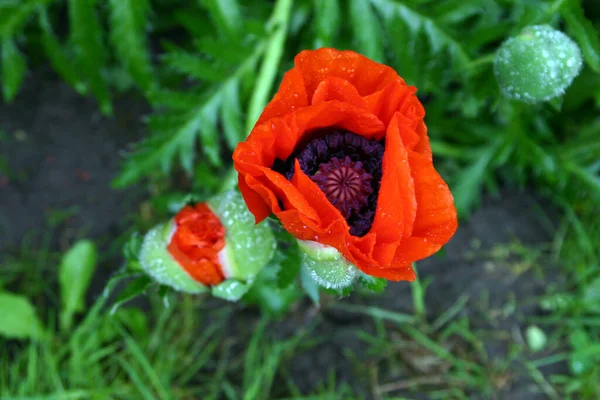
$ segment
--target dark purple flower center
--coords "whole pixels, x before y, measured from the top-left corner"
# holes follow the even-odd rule
[[[382,161],[384,150],[383,142],[367,139],[354,133],[334,128],[328,128],[312,133],[314,138],[304,145],[299,146],[286,160],[276,159],[272,169],[282,174],[289,180],[294,176],[294,160],[298,160],[301,168],[321,189],[329,200],[342,214],[350,226],[350,233],[355,236],[364,236],[370,229],[374,219],[377,200],[382,173]]]

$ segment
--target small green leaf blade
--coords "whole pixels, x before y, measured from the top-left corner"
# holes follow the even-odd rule
[[[79,69],[85,73],[89,85],[100,106],[103,113],[108,114],[112,114],[112,106],[108,87],[102,75],[102,69],[105,65],[105,51],[101,26],[94,8],[94,2],[90,0],[71,0],[69,3],[69,19],[71,34],[71,40],[75,48],[76,60]]]
[[[201,81],[214,82],[220,82],[228,78],[227,72],[221,68],[207,60],[195,54],[193,54],[180,50],[173,50],[161,56],[162,63],[168,68],[180,74],[195,78]]]
[[[576,39],[582,51],[584,59],[587,63],[595,72],[600,73],[600,38],[598,32],[590,21],[585,17],[580,0],[570,0],[561,8],[561,13],[566,22],[568,27],[572,34]]]
[[[381,29],[381,25],[369,1],[361,0],[350,0],[349,6],[351,24],[354,30],[354,34],[356,41],[358,51],[368,57],[382,63],[385,59],[383,52],[383,33]]]
[[[110,36],[112,44],[121,62],[139,87],[148,92],[154,87],[152,69],[146,36],[146,26],[148,14],[150,10],[150,6],[148,0],[110,0]]]
[[[45,53],[55,71],[70,85],[80,94],[85,94],[87,91],[87,86],[82,80],[80,75],[76,70],[71,62],[68,60],[64,50],[52,29],[47,13],[45,8],[40,11],[39,17],[41,29],[41,43]]]
[[[95,271],[98,257],[96,247],[94,243],[88,240],[80,240],[73,245],[65,254],[62,259],[59,269],[59,281],[62,305],[61,315],[61,326],[64,330],[68,330],[72,326],[73,316],[78,312],[84,311],[85,305],[85,297]]]
[[[455,179],[456,184],[452,186],[452,191],[455,201],[456,208],[459,216],[467,216],[471,208],[479,199],[481,188],[485,180],[485,176],[488,171],[488,168],[493,158],[496,154],[501,141],[497,140],[492,142],[490,146],[483,150],[479,156],[475,161],[460,172]]]
[[[339,0],[329,0],[325,1],[319,0],[314,0],[315,19],[316,35],[314,47],[316,48],[325,47],[332,47],[334,43],[335,39],[338,34],[340,27],[341,16]]]
[[[243,20],[239,5],[237,0],[204,0],[204,4],[209,10],[219,30],[231,39],[238,39]]]
[[[2,73],[3,93],[4,99],[7,103],[13,100],[17,94],[24,80],[27,68],[26,61],[14,42],[12,38],[5,38],[2,42]]]
[[[289,247],[284,250],[283,258],[280,263],[280,267],[277,274],[277,286],[282,289],[288,287],[295,282],[300,271],[301,261],[301,252],[296,240],[290,241]]]
[[[387,285],[387,280],[371,276],[364,274],[360,274],[358,280],[361,285],[365,288],[373,292],[378,293],[383,293]]]
[[[315,306],[320,307],[320,291],[319,293],[320,288],[318,284],[312,279],[309,272],[305,269],[301,267],[300,273],[301,281],[301,285],[303,289],[310,299],[311,299]]]
[[[110,312],[112,316],[119,308],[121,306],[128,301],[142,294],[144,294],[151,284],[153,283],[151,278],[145,275],[137,278],[129,282],[125,288],[120,292],[112,306]]]
[[[223,115],[221,115],[225,137],[225,139],[230,150],[234,150],[239,142],[245,139],[245,135],[243,125],[241,106],[239,91],[239,81],[234,79],[230,81],[225,85],[224,92],[224,99],[221,111]]]
[[[26,297],[7,292],[0,292],[0,320],[0,335],[10,339],[35,339],[40,338],[42,331],[42,326],[36,314],[35,308]]]

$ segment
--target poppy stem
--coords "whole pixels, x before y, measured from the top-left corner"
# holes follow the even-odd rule
[[[250,132],[258,119],[263,109],[267,103],[277,76],[280,63],[287,34],[293,0],[277,0],[273,13],[268,23],[267,27],[272,29],[257,80],[254,86],[254,91],[249,103],[246,124],[246,132]]]
[[[417,277],[414,281],[410,283],[411,287],[414,311],[416,316],[419,320],[423,320],[425,317],[425,300],[424,302],[425,291],[418,274],[415,263],[413,263],[412,267]]]

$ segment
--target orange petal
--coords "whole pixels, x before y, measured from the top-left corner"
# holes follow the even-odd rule
[[[313,105],[328,101],[335,100],[361,108],[366,109],[366,101],[358,92],[352,84],[346,80],[338,77],[329,77],[320,82],[312,97],[312,105]]]
[[[414,281],[416,277],[411,264],[407,263],[408,264],[398,264],[392,268],[387,268],[381,267],[374,265],[368,266],[364,266],[363,271],[364,272],[369,275],[394,281]]]
[[[399,81],[395,81],[381,90],[373,93],[366,97],[365,96],[366,105],[366,109],[376,115],[386,126],[390,122],[395,113],[400,110],[410,97],[414,97],[414,93],[416,92],[416,88],[405,84]]]
[[[289,114],[285,119],[289,127],[297,132],[298,142],[300,142],[309,136],[310,133],[316,129],[328,127],[335,127],[354,132],[369,139],[374,138],[380,139],[384,134],[385,130],[385,126],[376,116],[369,112],[357,107],[335,100],[303,108],[293,114]]]
[[[453,197],[447,185],[434,168],[430,152],[422,153],[411,151],[408,156],[415,187],[415,195],[417,202],[417,211],[413,228],[412,237],[403,240],[396,255],[396,259],[400,262],[412,262],[427,257],[440,249],[454,234],[458,225],[456,212]],[[429,142],[426,136],[421,139]]]
[[[238,178],[238,186],[250,212],[254,215],[256,223],[259,223],[268,217],[272,211],[271,204],[266,200],[271,198],[267,191],[253,176],[240,174]]]
[[[309,105],[309,97],[306,92],[305,84],[302,76],[298,70],[294,68],[285,73],[279,88],[275,96],[268,104],[263,111],[256,124],[259,125],[272,118],[280,118],[289,113],[302,107]]]
[[[385,65],[378,63],[352,51],[341,51],[329,48],[321,48],[323,49],[303,51],[296,56],[294,62],[301,75],[307,90],[308,97],[311,99],[319,83],[329,77],[336,77],[344,79],[354,86],[362,97],[382,89],[392,82],[397,80],[404,82],[393,69]]]
[[[384,155],[382,165],[383,173],[377,202],[376,215],[370,232],[376,233],[378,242],[390,242],[399,241],[403,238],[411,235],[417,208],[417,202],[415,196],[415,190],[407,153],[402,142],[397,118],[393,118],[387,130]]]

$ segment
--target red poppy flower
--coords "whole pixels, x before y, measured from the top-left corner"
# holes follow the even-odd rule
[[[226,231],[219,219],[210,209],[205,202],[193,206],[185,206],[174,218],[175,230],[167,247],[170,254],[187,272],[191,277],[205,285],[217,285],[225,279],[219,258],[219,253],[225,246],[225,235]]]
[[[457,218],[453,198],[447,185],[434,168],[431,149],[424,119],[425,110],[415,95],[416,88],[407,85],[392,68],[375,62],[355,52],[330,49],[321,49],[313,51],[303,51],[295,57],[295,67],[286,73],[278,91],[266,108],[246,141],[239,144],[233,155],[234,165],[239,173],[239,187],[250,210],[259,222],[273,212],[290,233],[300,240],[307,240],[334,247],[349,261],[367,274],[392,280],[414,280],[411,263],[435,253],[451,238],[457,227]]]

